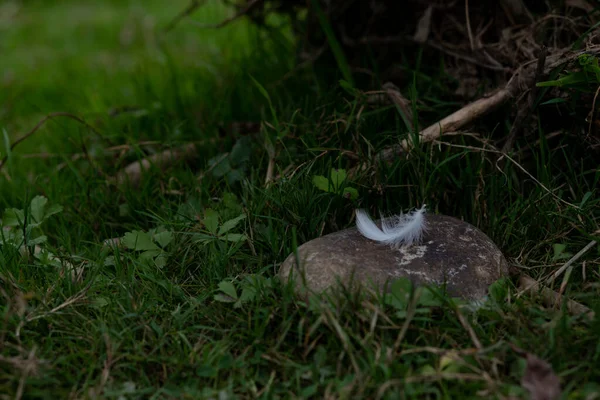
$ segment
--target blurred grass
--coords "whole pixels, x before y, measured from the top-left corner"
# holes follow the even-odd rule
[[[187,1],[178,0],[168,3],[157,1],[100,1],[29,2],[9,1],[1,4],[0,45],[3,54],[0,72],[2,89],[0,93],[0,123],[12,137],[31,128],[45,114],[57,111],[75,110],[80,116],[91,117],[121,106],[144,106],[151,100],[158,106],[171,106],[168,102],[173,100],[173,76],[177,76],[179,95],[202,99],[202,95],[236,74],[242,74],[245,68],[239,62],[249,55],[257,32],[243,20],[222,29],[202,29],[194,24],[214,23],[230,15],[232,11],[217,1],[210,1],[195,12],[192,17],[182,21],[177,28],[166,34],[162,30],[176,15],[188,5]],[[35,141],[28,141],[22,144],[21,151],[28,149],[43,150],[46,143],[54,143],[60,148],[66,138],[55,134],[38,135]],[[164,41],[168,42],[168,50],[160,44]],[[149,99],[149,91],[153,91],[155,99]],[[172,54],[178,54],[174,63]]]

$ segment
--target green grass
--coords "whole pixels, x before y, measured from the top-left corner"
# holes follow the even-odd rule
[[[357,205],[394,212],[426,202],[431,210],[465,219],[487,232],[511,261],[538,279],[548,276],[599,234],[598,164],[584,142],[565,135],[534,146],[517,160],[540,183],[536,183],[511,162],[496,164],[495,155],[458,146],[481,146],[469,137],[453,137],[443,145],[423,145],[410,158],[351,179],[347,184],[358,191],[357,201],[316,189],[312,177],[352,166],[352,154],[363,160],[408,132],[395,107],[373,107],[310,70],[281,82],[294,63],[294,51],[286,33],[272,41],[242,20],[220,30],[203,30],[186,20],[166,35],[159,32],[188,2],[24,2],[15,19],[2,22],[2,47],[15,50],[1,56],[0,127],[10,142],[31,129],[47,113],[61,111],[71,112],[95,127],[93,131],[68,118],[54,118],[11,153],[0,180],[0,209],[23,209],[28,226],[3,231],[4,236],[25,232],[29,251],[22,252],[7,243],[0,248],[0,396],[30,398],[444,398],[526,396],[519,383],[525,366],[510,345],[521,347],[550,362],[562,381],[567,398],[582,398],[600,391],[599,322],[543,306],[538,296],[520,295],[511,282],[498,283],[488,306],[476,312],[458,308],[454,300],[442,296],[437,307],[423,309],[344,292],[332,302],[302,302],[275,277],[279,265],[300,243],[352,225],[352,212]],[[190,142],[197,142],[200,159],[194,166],[151,170],[136,189],[108,184],[106,179],[140,156]],[[405,65],[418,76],[414,94],[429,106],[418,109],[421,117],[433,121],[457,106],[446,101],[448,79],[441,64],[431,66]],[[564,295],[598,311],[600,250],[597,245],[576,262],[565,283]],[[194,22],[216,22],[230,13],[214,1],[193,15]],[[494,116],[493,126],[477,126],[483,132],[507,133],[511,120],[506,107]],[[261,133],[242,136],[228,131],[229,122],[263,122]],[[103,240],[125,236],[128,248],[103,248]],[[274,156],[274,183],[264,185],[270,154]],[[111,108],[134,105],[138,111],[109,117]],[[228,238],[213,234],[236,217]],[[63,210],[34,225],[53,204]],[[229,152],[229,167],[214,163]],[[47,257],[33,255],[35,240]],[[49,199],[45,209],[40,206],[39,194]],[[542,125],[537,139],[549,134]],[[124,151],[107,151],[124,144]]]

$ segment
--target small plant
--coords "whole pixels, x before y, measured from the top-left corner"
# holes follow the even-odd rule
[[[230,152],[219,155],[209,160],[208,164],[211,171],[212,176],[219,178],[224,177],[230,185],[231,184],[240,181],[245,177],[251,152],[251,140],[247,137],[243,137],[237,141]]]
[[[588,89],[589,85],[597,85],[600,81],[600,68],[598,58],[587,54],[582,54],[578,59],[581,69],[577,71],[571,71],[563,74],[557,79],[537,83],[536,86],[541,87],[557,87],[577,89],[584,91]]]
[[[54,256],[54,255],[41,246],[47,242],[47,238],[42,229],[42,224],[46,221],[53,215],[60,213],[64,208],[60,205],[48,205],[48,199],[43,196],[36,196],[31,201],[29,206],[25,209],[8,208],[4,211],[1,222],[1,246],[11,246],[17,249],[25,256],[28,254],[33,255],[36,260],[44,265],[60,265],[60,263]]]
[[[215,294],[214,299],[217,301],[227,303],[233,303],[234,308],[240,308],[243,304],[251,301],[255,299],[257,295],[261,290],[270,289],[272,286],[272,282],[270,278],[266,278],[262,276],[253,274],[248,276],[239,283],[240,289],[239,294],[234,284],[230,281],[223,281],[218,284],[219,293]]]
[[[172,242],[174,237],[172,232],[160,227],[146,232],[136,230],[126,233],[122,239],[122,244],[127,248],[141,253],[139,256],[140,259],[148,263],[153,262],[157,267],[161,268],[165,266],[169,254],[165,251],[168,245]]]
[[[219,221],[219,213],[215,210],[210,208],[205,210],[203,223],[209,234],[199,233],[194,234],[194,238],[197,243],[206,244],[217,241],[232,242],[237,243],[242,242],[247,240],[247,235],[240,233],[232,233],[231,231],[239,225],[239,223],[246,219],[246,214],[242,213],[236,217],[227,220],[220,224]]]
[[[347,172],[343,169],[331,169],[329,178],[318,175],[313,177],[313,184],[318,188],[323,191],[336,194],[354,200],[358,197],[358,192],[354,187],[346,186],[347,182]]]
[[[571,258],[574,255],[570,252],[566,251],[567,246],[564,244],[560,243],[556,243],[552,245],[553,249],[553,254],[552,261],[554,262]]]
[[[385,294],[384,302],[393,307],[396,311],[397,318],[406,318],[408,306],[411,300],[411,292],[417,307],[415,313],[429,313],[432,307],[438,307],[443,304],[442,300],[437,296],[432,288],[426,287],[418,287],[413,289],[413,283],[407,278],[401,278],[396,280],[391,284],[389,292]]]

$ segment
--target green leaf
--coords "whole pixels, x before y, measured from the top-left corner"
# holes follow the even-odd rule
[[[194,241],[195,243],[199,243],[206,244],[214,241],[218,239],[214,236],[200,233],[197,233],[193,234]]]
[[[223,204],[227,209],[236,212],[241,212],[242,208],[237,198],[234,193],[229,192],[225,192],[227,193],[224,193],[222,198]]]
[[[418,287],[417,290],[418,299],[417,303],[419,306],[430,307],[438,307],[442,305],[442,301],[434,292],[431,288],[427,287]]]
[[[553,244],[553,248],[554,254],[552,260],[553,261],[555,261],[563,259],[567,259],[571,257],[573,253],[566,252],[566,245],[557,243]]]
[[[209,160],[208,164],[210,169],[211,169],[211,173],[214,177],[219,178],[224,176],[231,171],[232,167],[228,157],[222,154]]]
[[[221,370],[223,370],[230,369],[234,364],[234,357],[228,352],[226,352],[226,353],[222,355],[217,364],[217,368]]]
[[[400,278],[391,283],[390,290],[386,297],[386,303],[394,307],[399,310],[404,310],[407,306],[411,291],[412,286],[412,282],[407,278]]]
[[[246,218],[246,214],[242,214],[237,217],[229,220],[223,223],[221,227],[219,228],[218,233],[219,236],[223,235],[228,232],[232,229],[236,227],[239,223],[240,222]]]
[[[270,97],[268,93],[264,87],[252,76],[250,76],[251,79],[260,92],[267,101],[272,115],[273,121],[275,122],[274,126],[279,126],[279,121],[278,123],[277,115],[274,108]]]
[[[300,393],[300,397],[303,398],[309,398],[314,396],[317,394],[319,386],[317,383],[316,383],[309,386],[307,386],[301,389]]]
[[[419,375],[427,376],[428,375],[433,375],[437,374],[437,372],[434,367],[428,364],[427,364],[422,367],[421,367],[419,371]]]
[[[354,200],[358,198],[358,191],[354,188],[350,187],[346,187],[343,191],[343,197],[349,198],[352,200]]]
[[[349,94],[353,96],[356,96],[357,94],[357,90],[348,82],[342,79],[342,80],[339,81],[340,87],[346,91]]]
[[[156,249],[148,250],[147,250],[143,252],[139,255],[139,258],[145,260],[151,260],[153,259],[162,253],[162,250],[158,249],[158,246]]]
[[[567,101],[566,99],[562,98],[554,98],[542,103],[539,104],[542,105],[548,105],[562,103],[566,103]]]
[[[214,300],[221,302],[230,303],[235,303],[237,300],[228,296],[224,294],[215,294],[214,296]]]
[[[584,195],[580,204],[580,207],[583,207],[584,205],[589,199],[592,195],[592,192],[586,192]]]
[[[155,265],[159,268],[164,268],[166,265],[168,258],[168,257],[167,253],[163,252],[159,253],[154,260]]]
[[[222,281],[218,284],[218,288],[228,296],[234,299],[237,299],[238,297],[235,287],[230,281]]]
[[[220,239],[231,242],[241,242],[247,240],[247,236],[244,234],[232,233],[228,233],[223,236],[218,239]]]
[[[119,207],[119,216],[121,217],[125,217],[130,215],[130,208],[128,204],[121,204]]]
[[[46,242],[47,240],[47,236],[43,235],[41,235],[37,237],[32,239],[29,239],[27,243],[30,246],[38,245]]]
[[[250,160],[251,152],[252,149],[250,137],[243,137],[236,142],[231,151],[229,156],[231,164],[235,166],[242,164]]]
[[[254,299],[256,295],[256,289],[251,287],[244,287],[240,296],[240,301],[242,302],[246,302],[250,301]]]
[[[508,280],[505,278],[501,278],[492,283],[488,288],[488,292],[492,300],[498,303],[503,303],[508,295]]]
[[[173,239],[173,233],[170,231],[163,231],[165,232],[161,232],[154,235],[154,240],[161,246],[159,247],[165,248]]]
[[[335,35],[333,28],[326,15],[321,8],[319,0],[312,0],[311,4],[323,31],[327,39],[327,41],[343,77],[350,85],[354,86],[353,78],[350,67],[347,60],[342,47]]]
[[[214,210],[209,208],[205,210],[205,215],[203,221],[204,224],[206,228],[210,233],[215,234],[217,233],[218,227],[218,213]]]
[[[332,169],[330,173],[331,181],[333,185],[334,191],[337,193],[345,181],[347,177],[347,172],[343,169]]]
[[[35,222],[40,223],[44,218],[44,210],[48,200],[45,196],[35,196],[31,201],[30,206],[31,214]]]
[[[59,213],[63,211],[63,206],[58,204],[53,204],[46,208],[45,213],[45,218],[47,218],[55,214]]]
[[[314,176],[313,179],[313,184],[319,189],[326,192],[330,192],[330,180],[323,176]]]
[[[90,303],[91,307],[96,308],[102,308],[109,304],[109,302],[105,297],[97,296],[98,297],[94,297]]]
[[[139,251],[150,250],[160,250],[158,246],[152,241],[150,234],[146,233],[146,232],[134,230],[134,231],[126,233],[123,238],[122,242],[124,246],[130,249]]]
[[[216,369],[209,365],[202,365],[197,368],[196,373],[199,377],[204,378],[213,378],[217,376],[217,369]]]
[[[588,83],[589,79],[586,73],[582,71],[573,72],[560,78],[556,80],[552,80],[543,82],[539,82],[535,85],[541,87],[550,87],[554,86],[561,87],[572,86],[583,83]]]
[[[241,167],[237,169],[232,169],[226,174],[228,184],[231,185],[242,180],[245,176],[244,171]]]
[[[447,353],[441,356],[439,362],[440,370],[441,370],[447,373],[457,373],[461,371],[464,364],[464,360],[454,351],[452,350]]]
[[[3,227],[21,226],[24,222],[25,218],[23,210],[12,208],[6,209],[3,215],[2,222]]]
[[[254,84],[262,95],[269,103],[270,105],[271,101],[270,97],[267,91],[261,83],[257,81],[254,77],[250,76]]]

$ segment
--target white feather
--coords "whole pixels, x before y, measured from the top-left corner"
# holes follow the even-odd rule
[[[390,245],[395,248],[403,245],[408,247],[412,244],[420,242],[423,234],[427,227],[424,215],[426,210],[424,204],[421,208],[416,210],[409,214],[402,214],[389,218],[382,218],[381,221],[382,228],[380,229],[365,211],[360,209],[356,211],[356,225],[359,232],[367,238],[375,241]]]

